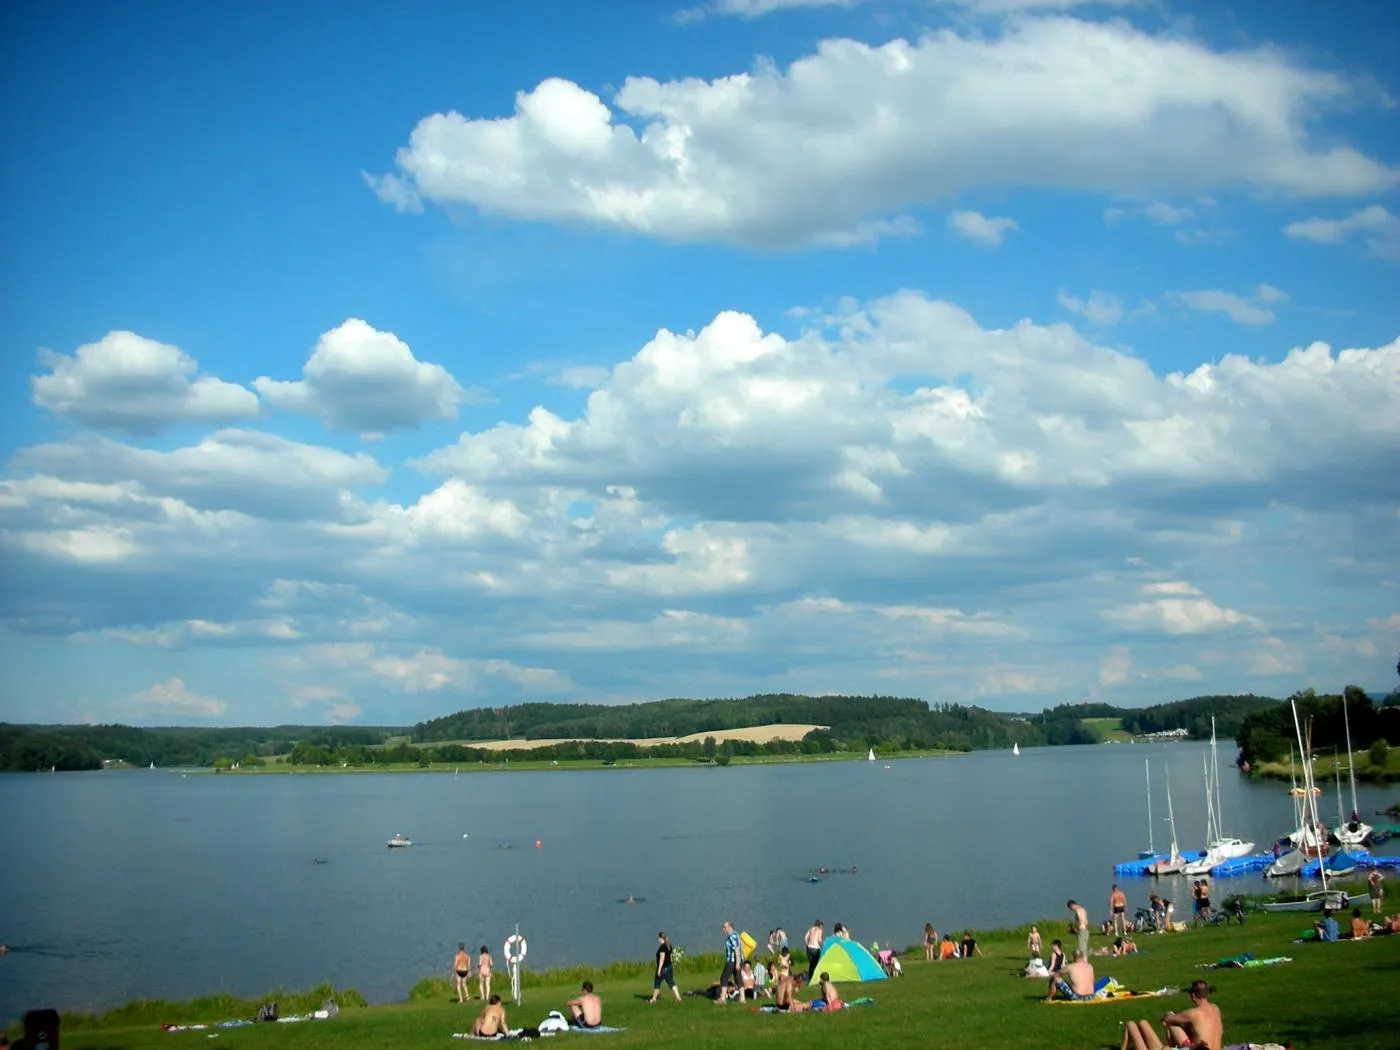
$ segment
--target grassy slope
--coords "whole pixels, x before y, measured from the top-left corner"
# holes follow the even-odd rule
[[[1126,742],[1133,739],[1132,734],[1122,730],[1122,718],[1086,718],[1081,720],[1083,727],[1094,734],[1100,742],[1110,741],[1119,742]]]
[[[1376,782],[1389,782],[1400,781],[1400,747],[1391,747],[1384,768],[1373,768],[1368,751],[1359,751],[1352,754],[1357,779]],[[1318,756],[1313,766],[1313,773],[1316,783],[1328,794],[1334,787],[1334,759],[1332,755]],[[1290,767],[1287,761],[1260,764],[1256,772],[1258,776],[1286,781],[1290,779]],[[1340,772],[1344,792],[1347,784],[1347,761],[1345,756],[1340,756]],[[1301,767],[1295,762],[1293,771],[1296,776],[1301,777]]]
[[[599,983],[607,1022],[629,1028],[625,1034],[606,1037],[606,1047],[716,1047],[742,1044],[846,1048],[853,1045],[978,1047],[1057,1050],[1069,1047],[1118,1047],[1121,1020],[1146,1016],[1155,1022],[1165,1010],[1185,1008],[1185,996],[1088,1006],[1042,1004],[1043,983],[1013,977],[1013,970],[1025,962],[1020,933],[987,937],[984,960],[928,964],[910,959],[904,980],[841,988],[845,997],[873,994],[877,1005],[826,1016],[757,1015],[740,1006],[720,1007],[700,999],[645,1005],[650,982],[638,979]],[[1143,954],[1124,960],[1094,959],[1097,969],[1133,987],[1181,986],[1203,974],[1216,984],[1229,1042],[1276,1040],[1300,1047],[1390,1048],[1400,1028],[1400,935],[1331,945],[1290,944],[1296,931],[1309,925],[1307,916],[1252,915],[1249,925],[1143,938]],[[428,1003],[347,1011],[334,1022],[258,1026],[219,1033],[221,1050],[451,1047],[450,1033],[467,1029],[480,1004]],[[205,1032],[168,1034],[148,1027],[65,1032],[63,1043],[78,1050],[208,1045]],[[571,987],[526,989],[526,1006],[511,1012],[512,1024],[534,1023],[575,993]],[[1243,950],[1262,956],[1293,955],[1293,964],[1256,970],[1200,971],[1194,965]],[[702,986],[710,976],[682,975],[682,988]],[[1061,929],[1046,922],[1043,932]],[[572,1046],[580,1037],[564,1036]]]

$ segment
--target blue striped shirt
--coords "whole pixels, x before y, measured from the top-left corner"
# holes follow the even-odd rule
[[[736,931],[732,930],[726,934],[724,949],[726,962],[738,964],[740,953],[740,940],[739,935]]]

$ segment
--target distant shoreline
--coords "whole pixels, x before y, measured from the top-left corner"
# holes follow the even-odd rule
[[[285,762],[270,762],[265,766],[231,769],[219,769],[212,767],[157,767],[160,772],[206,775],[248,775],[437,773],[470,774],[537,771],[622,770],[641,770],[667,768],[724,768],[724,764],[712,760],[703,762],[682,758],[637,758],[612,761],[592,759],[532,760],[511,761],[508,753],[503,751],[501,761],[466,763],[432,763],[426,766],[409,763],[382,765],[334,766],[297,765]],[[856,752],[838,752],[809,755],[778,754],[774,755],[732,756],[726,765],[735,766],[866,761],[869,755]],[[922,750],[876,755],[876,763],[908,759],[960,755],[966,752],[944,750]],[[124,771],[140,772],[142,767],[126,767]]]

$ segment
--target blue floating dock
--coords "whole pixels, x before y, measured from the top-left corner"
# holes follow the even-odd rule
[[[1149,876],[1149,867],[1160,860],[1167,859],[1167,855],[1163,853],[1152,857],[1139,859],[1115,864],[1113,868],[1115,874],[1130,876]],[[1188,862],[1198,860],[1205,855],[1203,851],[1181,851],[1180,856]]]
[[[1213,877],[1235,877],[1262,871],[1269,867],[1275,861],[1272,853],[1252,855],[1225,860],[1211,869],[1209,874]]]

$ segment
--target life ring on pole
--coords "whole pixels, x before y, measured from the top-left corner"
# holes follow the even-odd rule
[[[528,949],[526,939],[521,935],[517,933],[507,938],[504,944],[503,953],[508,966],[513,968],[518,966],[526,957]]]

